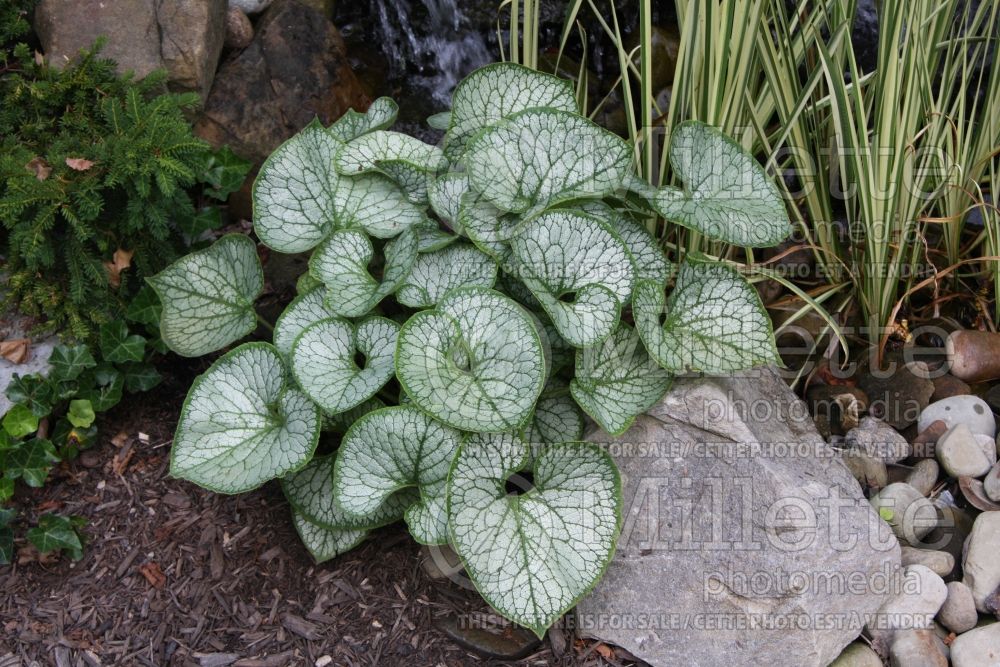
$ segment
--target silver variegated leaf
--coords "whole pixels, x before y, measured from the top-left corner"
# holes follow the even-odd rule
[[[569,385],[573,398],[605,431],[613,435],[624,433],[632,424],[636,416],[648,409],[660,400],[669,388],[672,376],[654,361],[647,353],[638,335],[633,328],[622,322],[611,336],[593,347],[576,350],[575,376]]]
[[[290,363],[296,380],[303,391],[327,413],[343,412],[359,405],[373,396],[392,378],[394,371],[394,353],[400,325],[383,317],[371,317],[356,325],[338,318],[326,319],[309,326],[297,338],[292,349]],[[355,358],[357,354],[364,355],[360,366]]]
[[[530,109],[512,115],[477,135],[469,143],[463,160],[466,166],[472,188],[503,210],[531,215],[559,203],[587,197],[600,198],[613,193],[633,170],[632,150],[621,138],[576,114],[548,109]]]
[[[417,237],[411,229],[385,245],[384,254],[385,263],[381,283],[369,273],[368,267],[375,254],[371,241],[364,233],[358,230],[341,230],[334,232],[314,253],[309,261],[310,273],[325,285],[327,290],[326,304],[343,317],[358,317],[364,315],[383,299],[397,289],[409,273],[417,257]]]
[[[293,524],[303,544],[316,563],[322,563],[351,550],[363,542],[369,531],[364,530],[344,530],[328,529],[311,522],[299,513],[292,510]]]
[[[622,306],[629,301],[634,281],[634,266],[622,239],[596,218],[568,209],[544,213],[523,226],[513,238],[510,245],[515,258],[518,275],[542,306],[563,338],[575,346],[591,345],[610,335],[618,322]]]
[[[426,218],[422,209],[411,202],[400,188],[389,178],[381,174],[367,173],[352,177],[338,176],[338,184],[334,194],[334,203],[337,228],[341,229],[360,228],[372,236],[379,238],[391,238],[406,230],[422,223]]]
[[[232,494],[251,490],[270,480],[299,470],[313,457],[320,431],[320,411],[303,393],[291,386],[280,355],[272,345],[261,343],[248,343],[224,355],[193,383],[181,412],[171,452],[170,474],[218,492]]]
[[[397,300],[404,305],[415,308],[432,308],[450,290],[462,287],[493,287],[497,276],[497,264],[489,257],[469,244],[451,244],[442,250],[418,255],[411,271],[396,293]]]
[[[398,114],[398,106],[395,101],[387,97],[381,97],[373,101],[365,113],[349,110],[328,128],[328,132],[339,141],[346,143],[366,133],[378,130],[384,130],[391,126],[396,121]]]
[[[347,512],[361,516],[369,515],[402,489],[419,489],[419,496],[405,511],[406,521],[415,539],[423,544],[443,544],[447,542],[447,513],[443,500],[449,468],[461,441],[461,433],[438,422],[413,406],[397,406],[375,411],[360,418],[347,432],[338,451],[333,476],[333,494],[337,504]]]
[[[510,114],[528,109],[543,107],[570,112],[578,111],[573,87],[569,81],[512,63],[496,63],[479,69],[469,75],[457,85],[452,97],[452,109],[449,126],[445,139],[445,151],[449,159],[456,160],[461,156],[468,141],[480,130],[496,123]]]
[[[525,311],[509,298],[484,288],[465,288],[450,292],[435,309],[418,312],[405,323],[400,333],[396,361],[396,374],[405,391],[420,408],[449,425],[463,430],[497,432],[519,429],[526,423],[545,380],[546,369],[544,353],[538,333]]]
[[[710,238],[748,247],[765,247],[775,245],[792,233],[788,214],[778,189],[756,160],[722,132],[702,123],[690,121],[677,126],[671,135],[670,156],[671,167],[684,183],[684,189],[662,187],[650,201],[655,210],[666,219],[702,233]]]
[[[336,312],[325,303],[325,292],[319,284],[307,292],[295,298],[285,309],[276,321],[273,334],[273,341],[276,348],[282,355],[287,357],[291,352],[294,342],[305,329],[314,323],[337,316]]]
[[[443,229],[433,220],[428,219],[413,228],[417,236],[417,249],[419,253],[426,253],[440,250],[457,241],[459,237]]]
[[[613,555],[621,523],[621,488],[618,472],[608,454],[590,443],[563,443],[549,446],[539,453],[532,468],[534,488],[522,494],[509,496],[505,487],[508,477],[526,467],[529,458],[526,444],[510,436],[472,436],[464,443],[451,469],[447,496],[451,542],[479,593],[498,612],[542,637],[548,627],[596,585]]]
[[[387,131],[375,131],[363,135],[346,144],[338,153],[334,162],[338,172],[347,175],[353,175],[371,171],[378,171],[389,177],[399,185],[412,203],[426,203],[428,185],[438,173],[447,167],[447,162],[440,148],[423,142],[416,138],[402,133]]]
[[[542,445],[580,440],[583,435],[585,424],[583,416],[568,392],[568,386],[550,383],[538,400],[531,420],[522,434],[522,439],[532,447]]]
[[[218,350],[253,332],[258,323],[253,304],[263,289],[263,273],[254,242],[244,235],[231,234],[221,238],[208,248],[184,256],[148,280],[159,297],[163,307],[160,323],[161,338],[170,349],[183,356],[196,357]]]
[[[502,265],[510,258],[510,251],[508,240],[515,230],[517,221],[512,219],[478,193],[470,191],[462,194],[459,211],[459,228],[478,248],[492,257]]]
[[[777,362],[778,358],[770,319],[757,293],[737,271],[722,264],[688,261],[680,267],[675,289],[665,301],[663,286],[650,280],[637,283],[633,301],[633,310],[636,327],[649,353],[663,368],[673,372],[699,371],[710,372],[729,372]]]
[[[439,176],[431,183],[428,193],[430,205],[435,214],[452,227],[457,232],[462,233],[459,225],[459,212],[462,196],[470,189],[467,174],[459,172],[447,172]]]

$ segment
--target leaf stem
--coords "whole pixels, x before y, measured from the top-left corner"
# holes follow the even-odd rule
[[[274,334],[274,325],[269,322],[262,317],[259,313],[255,312],[256,319],[259,325],[267,329],[270,333]]]

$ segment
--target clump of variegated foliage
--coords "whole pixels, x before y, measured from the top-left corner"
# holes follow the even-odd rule
[[[579,114],[570,83],[513,64],[496,64],[478,70],[457,86],[452,111],[433,120],[447,128],[442,148],[390,130],[398,109],[390,99],[378,99],[365,114],[349,112],[327,129],[315,122],[280,147],[262,167],[254,189],[256,235],[275,252],[312,254],[298,294],[274,325],[273,344],[252,341],[231,350],[195,381],[184,406],[173,447],[171,474],[224,493],[239,493],[280,477],[301,538],[318,561],[354,548],[373,528],[404,519],[417,542],[453,546],[483,597],[503,615],[541,634],[598,581],[613,554],[621,520],[621,487],[615,464],[601,447],[581,441],[588,417],[609,433],[619,434],[667,392],[673,374],[683,370],[728,371],[774,361],[772,328],[756,293],[732,267],[689,257],[676,272],[645,225],[659,216],[731,243],[755,247],[779,242],[790,228],[781,201],[759,165],[718,132],[697,123],[675,127],[671,146],[672,168],[684,181],[684,189],[652,188],[637,179],[631,146]],[[254,304],[264,285],[255,245],[248,237],[233,235],[179,261],[151,280],[163,303],[162,338],[179,354],[196,357],[223,348],[258,328]],[[534,486],[524,494],[507,494],[505,481],[519,471],[529,471]]]

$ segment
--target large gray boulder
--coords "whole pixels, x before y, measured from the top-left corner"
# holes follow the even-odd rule
[[[625,498],[623,531],[616,555],[598,587],[577,606],[577,621],[581,634],[622,646],[650,664],[707,667],[730,664],[760,664],[772,667],[826,667],[860,632],[867,616],[879,609],[900,573],[900,546],[864,497],[857,482],[819,436],[805,408],[772,369],[760,369],[741,377],[679,380],[665,398],[619,439],[597,432],[588,438],[608,445],[621,470]]]
[[[46,56],[53,65],[60,66],[77,56],[80,49],[89,49],[98,37],[108,37],[101,55],[116,60],[120,71],[132,71],[138,79],[144,77],[156,69],[166,69],[168,76],[168,86],[176,92],[198,92],[204,99],[208,94],[224,41],[227,0],[41,0],[35,11],[35,28]]]

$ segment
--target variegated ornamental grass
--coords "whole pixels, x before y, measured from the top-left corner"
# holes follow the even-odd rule
[[[783,206],[762,168],[727,138],[707,126],[690,123],[675,129],[670,160],[684,187],[655,189],[638,181],[628,144],[579,114],[569,83],[513,64],[496,64],[475,72],[457,87],[451,111],[432,118],[446,132],[442,149],[390,130],[398,108],[381,98],[364,114],[352,111],[326,129],[316,121],[276,150],[261,169],[254,190],[256,236],[275,252],[311,252],[308,271],[297,283],[299,292],[274,325],[273,343],[248,342],[223,355],[191,388],[177,428],[170,472],[220,493],[238,493],[280,478],[301,540],[319,562],[360,544],[370,530],[403,519],[419,543],[453,546],[484,598],[502,614],[540,635],[594,586],[612,558],[621,521],[621,490],[616,466],[601,448],[581,441],[588,420],[617,435],[665,394],[675,373],[687,371],[725,372],[777,360],[770,322],[754,290],[732,266],[690,257],[676,270],[645,223],[660,216],[726,242],[755,247],[779,242],[790,230]],[[197,356],[228,347],[256,329],[255,302],[264,285],[255,245],[246,237],[227,235],[206,250],[185,257],[151,280],[163,303],[163,340],[181,355]],[[528,472],[534,485],[521,494],[507,493],[507,479]]]

